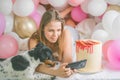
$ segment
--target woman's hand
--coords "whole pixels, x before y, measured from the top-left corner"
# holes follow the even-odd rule
[[[63,77],[68,77],[73,74],[73,70],[69,69],[71,68],[66,68],[67,63],[62,63],[58,69],[57,68],[55,72],[56,76]]]

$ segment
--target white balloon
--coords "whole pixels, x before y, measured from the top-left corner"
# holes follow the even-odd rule
[[[116,39],[120,39],[120,15],[116,17],[113,22],[112,27],[112,32],[111,30],[113,38]]]
[[[99,29],[104,30],[104,29],[101,22],[99,23],[94,27],[94,31],[99,30]]]
[[[111,33],[112,29],[112,25],[115,18],[119,15],[120,15],[120,13],[114,10],[110,10],[106,12],[103,16],[102,21],[103,27],[107,32]]]
[[[8,32],[10,33],[6,33],[8,34],[15,38],[19,44],[20,38],[17,34],[18,33],[12,32]]]
[[[32,0],[16,0],[13,7],[13,11],[16,15],[20,16],[24,16],[22,17],[30,15],[33,11],[34,9],[34,4]]]
[[[66,28],[70,31],[74,41],[75,41],[81,38],[80,37],[80,36],[77,30],[71,26],[65,25],[65,29]]]
[[[88,13],[88,5],[91,0],[85,0],[80,6],[83,11],[83,12]]]
[[[107,3],[112,4],[119,4],[120,2],[120,0],[106,0]]]
[[[106,31],[102,30],[98,30],[94,31],[91,37],[93,39],[98,40],[104,43],[104,42],[108,40],[109,36],[109,35]]]
[[[60,11],[65,9],[66,8],[68,4],[68,0],[48,0],[49,3],[55,8]]]
[[[94,16],[100,16],[104,13],[107,8],[107,3],[103,0],[91,0],[88,4],[88,13]]]
[[[6,21],[6,25],[4,33],[8,33],[13,31],[13,28],[14,18],[13,14],[10,14],[5,16]]]
[[[91,35],[96,24],[95,20],[91,18],[90,18],[83,20],[83,21],[78,24],[77,23],[76,29],[79,33],[81,38],[83,39],[87,39],[90,38]]]
[[[67,0],[48,0],[48,1],[52,6],[57,7],[61,7],[67,4]]]
[[[29,38],[24,38],[26,39],[20,39],[19,44],[19,51],[24,51],[28,50],[28,42]]]
[[[12,5],[12,0],[0,0],[0,12],[5,15],[9,15],[12,11],[12,7],[13,3]]]
[[[46,10],[44,6],[40,5],[39,5],[37,9],[37,10],[41,16],[46,12]]]

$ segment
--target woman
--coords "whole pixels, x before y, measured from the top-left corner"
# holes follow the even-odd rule
[[[29,40],[29,49],[32,49],[33,48],[40,42],[44,43],[45,45],[52,49],[53,53],[53,54],[61,64],[59,68],[55,69],[52,67],[50,67],[45,64],[40,64],[36,69],[37,72],[43,73],[55,76],[63,77],[67,77],[71,75],[73,72],[74,71],[69,68],[66,68],[66,65],[71,62],[73,62],[72,49],[72,39],[71,34],[68,30],[64,28],[64,20],[61,18],[59,13],[55,10],[47,10],[49,11],[45,12],[41,20],[41,23],[39,29],[33,34]]]

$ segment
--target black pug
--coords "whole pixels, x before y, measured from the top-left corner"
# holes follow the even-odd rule
[[[35,74],[34,76],[35,69],[39,64],[44,63],[49,64],[47,65],[54,66],[55,64],[55,59],[53,55],[52,54],[52,50],[43,44],[43,43],[39,42],[41,43],[37,44],[35,48],[29,51],[24,52],[10,58],[3,60],[5,59],[1,59],[0,62],[0,79],[5,80],[23,80],[24,77],[24,80],[31,80],[36,78],[40,79],[44,76],[42,76],[40,74],[36,76]]]

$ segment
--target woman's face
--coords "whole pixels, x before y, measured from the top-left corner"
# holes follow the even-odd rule
[[[45,36],[47,40],[51,43],[55,43],[58,39],[61,33],[62,27],[61,22],[59,21],[52,21],[46,25],[44,31]]]

